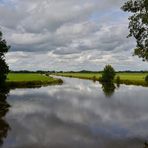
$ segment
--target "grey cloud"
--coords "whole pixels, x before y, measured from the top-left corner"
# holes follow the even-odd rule
[[[134,47],[135,41],[125,38],[128,34],[128,23],[127,16],[122,14],[120,7],[125,0],[103,0],[105,1],[97,0],[53,0],[55,1],[47,0],[10,0],[4,3],[0,3],[0,26],[6,39],[11,46],[11,50],[6,57],[11,69],[26,69],[65,70],[79,70],[86,69],[101,70],[105,64],[109,62],[119,69],[121,68],[116,64],[120,62],[121,67],[125,69],[127,65],[134,67],[140,60],[136,63],[136,58],[131,56],[133,52],[130,50]],[[118,13],[118,16],[114,16],[114,13]],[[145,69],[145,63],[141,68]],[[102,17],[105,12],[106,17]],[[139,65],[143,65],[141,61]],[[120,58],[123,56],[124,54],[124,58]]]
[[[112,64],[115,68],[117,70],[142,70],[140,69],[145,70],[147,69],[147,63],[143,63],[141,60],[136,57],[133,57],[128,51],[124,51],[120,53],[114,53],[106,51],[102,51],[95,50],[91,51],[86,51],[79,53],[58,55],[52,52],[52,51],[47,53],[25,52],[9,52],[6,57],[8,63],[11,69],[16,70],[25,69],[32,70],[36,70],[40,69],[45,70],[63,70],[67,71],[72,70],[82,70],[86,69],[91,70],[102,70],[105,65],[108,64]]]
[[[87,50],[92,50],[96,49],[102,51],[115,51],[117,52],[124,51],[128,50],[132,48],[134,44],[133,40],[127,39],[126,36],[128,34],[127,25],[118,24],[116,25],[99,25],[95,24],[91,25],[93,23],[91,22],[86,22],[90,25],[86,25],[86,23],[79,24],[76,29],[76,26],[71,26],[70,28],[66,27],[64,27],[58,31],[58,36],[56,37],[57,41],[57,42],[62,40],[63,44],[62,46],[67,45],[63,48],[57,48],[59,49],[54,51],[56,52],[54,53],[61,54],[63,50],[63,54],[64,53],[66,52],[66,48],[67,49],[67,53],[74,53],[79,51],[80,52]],[[60,38],[63,34],[64,38]],[[68,46],[67,44],[68,42]]]
[[[53,50],[55,53],[60,54],[70,53],[81,52],[87,50],[95,50],[93,49],[112,51],[117,49],[119,52],[122,46],[122,50],[128,50],[133,44],[130,39],[126,39],[126,35],[128,34],[127,27],[126,25],[121,25],[123,24],[117,25],[110,25],[106,26],[102,25],[89,21],[87,22],[82,22],[78,24],[67,24],[60,27],[57,31],[53,33],[47,32],[38,34],[28,33],[13,33],[13,34],[9,36],[9,42],[13,42],[12,46],[12,50],[17,50],[17,51],[21,50],[28,51],[49,51]],[[126,46],[129,44],[129,47]]]
[[[36,51],[45,50],[43,51],[56,50],[62,47],[66,48],[68,45],[73,46],[74,42],[80,48],[93,48],[88,46],[88,41],[82,39],[86,36],[91,36],[91,34],[98,30],[99,26],[94,22],[89,22],[90,17],[93,13],[98,12],[102,10],[102,8],[108,8],[109,5],[111,8],[114,3],[117,8],[119,1],[113,1],[107,0],[103,2],[98,1],[94,0],[63,0],[59,1],[57,0],[53,1],[47,0],[21,0],[23,1],[15,0],[9,0],[8,3],[0,4],[1,10],[0,16],[1,20],[0,23],[2,28],[6,34],[6,38],[12,46],[12,50]],[[12,31],[6,32],[6,28],[8,28]],[[11,5],[7,5],[10,3],[11,1]],[[97,35],[96,38],[97,40]]]

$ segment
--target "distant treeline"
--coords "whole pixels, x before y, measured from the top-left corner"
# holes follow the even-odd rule
[[[148,71],[132,71],[126,70],[128,71],[117,71],[117,73],[148,73]]]
[[[11,73],[38,73],[42,74],[47,73],[102,73],[102,71],[90,71],[86,70],[78,71],[45,71],[41,70],[33,71],[24,70],[16,71],[10,70]],[[148,73],[148,71],[132,71],[129,70],[125,71],[117,71],[117,73]]]
[[[34,71],[23,70],[17,71],[10,70],[10,73],[42,73],[40,74],[44,73],[48,73],[52,71],[44,71],[40,70]],[[53,71],[52,73],[54,73]]]
[[[102,73],[102,71],[91,71],[83,70],[81,71],[59,71],[54,73]],[[132,71],[126,70],[128,71],[116,71],[116,73],[148,73],[148,71]]]

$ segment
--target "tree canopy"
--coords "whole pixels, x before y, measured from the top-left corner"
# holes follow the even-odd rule
[[[131,12],[133,15],[129,17],[129,29],[130,33],[129,33],[128,37],[132,37],[133,36],[136,40],[137,45],[136,46],[134,53],[134,55],[136,55],[143,59],[148,61],[148,0],[129,0],[120,8],[124,11],[127,12]]]
[[[2,86],[4,84],[7,77],[8,71],[9,73],[9,68],[5,60],[5,53],[7,53],[10,47],[11,46],[8,46],[6,42],[3,38],[2,36],[2,32],[0,30],[0,86]]]
[[[110,65],[106,65],[103,71],[102,76],[102,82],[112,82],[113,81],[116,74],[114,68]]]

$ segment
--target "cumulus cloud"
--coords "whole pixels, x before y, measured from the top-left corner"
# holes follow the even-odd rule
[[[127,15],[120,10],[121,5],[127,0],[103,0],[105,1],[97,0],[20,0],[9,0],[0,2],[0,27],[4,34],[6,39],[11,46],[11,51],[6,57],[11,69],[50,69],[62,70],[62,68],[66,70],[74,70],[89,69],[96,70],[98,65],[105,64],[108,60],[115,65],[116,62],[122,63],[126,68],[127,59],[131,59],[130,63],[133,59],[131,50],[135,45],[134,40],[125,38],[128,34],[128,24]],[[120,58],[124,54],[126,58]]]
[[[84,47],[91,46],[91,41],[89,42],[87,38],[85,41],[85,37],[91,36],[99,31],[103,33],[104,30],[99,30],[100,23],[92,21],[91,20],[92,15],[95,15],[95,13],[101,13],[101,10],[109,11],[108,8],[112,8],[116,3],[115,7],[120,5],[116,5],[122,2],[120,1],[113,1],[107,0],[103,2],[98,1],[94,0],[52,0],[9,0],[5,3],[0,4],[0,24],[6,35],[7,40],[12,46],[12,51],[23,51],[21,50],[28,51],[40,51],[41,49],[46,51],[51,50],[56,50],[62,47],[62,49],[74,47],[74,48],[80,46]],[[98,36],[96,34],[96,41]],[[85,44],[90,44],[86,46]],[[70,47],[66,46],[70,45]],[[40,46],[40,48],[37,47]]]
[[[72,70],[77,71],[86,69],[89,70],[93,70],[97,71],[98,70],[102,70],[105,65],[108,64],[112,64],[116,69],[121,70],[141,70],[141,66],[145,71],[147,68],[147,63],[143,63],[142,61],[135,57],[133,57],[129,51],[118,53],[114,53],[106,51],[102,51],[94,50],[93,51],[89,50],[90,51],[85,51],[80,53],[68,54],[61,54],[63,55],[56,54],[51,51],[46,53],[32,52],[9,52],[6,57],[10,67],[14,70],[26,70],[24,69],[32,70],[36,70],[40,69],[45,70],[62,70],[67,71]]]

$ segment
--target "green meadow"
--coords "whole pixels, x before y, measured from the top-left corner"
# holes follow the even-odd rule
[[[117,72],[116,77],[118,76],[120,77],[120,82],[121,84],[134,85],[138,85],[147,86],[146,81],[145,83],[145,78],[147,74],[148,76],[148,73],[118,73]],[[56,75],[68,77],[78,78],[85,79],[97,80],[99,81],[100,76],[101,78],[101,73],[57,73]],[[116,78],[115,78],[114,82],[116,82]]]
[[[7,77],[7,82],[8,86],[13,87],[19,88],[32,87],[43,86],[55,84],[61,84],[62,82],[62,80],[61,79],[53,78],[44,74],[32,73],[9,73]],[[148,86],[148,85],[145,81],[145,78],[148,73],[118,73],[117,72],[116,77],[119,76],[120,78],[120,84],[135,85]],[[98,82],[101,77],[101,73],[57,73],[55,74],[59,76],[70,77],[84,79],[97,80]],[[116,78],[115,78],[114,82],[116,82]]]
[[[62,83],[62,80],[60,79],[53,78],[45,75],[30,73],[9,73],[7,77],[7,82],[8,86],[13,87],[19,88],[30,87],[34,87],[53,84],[58,84]]]

